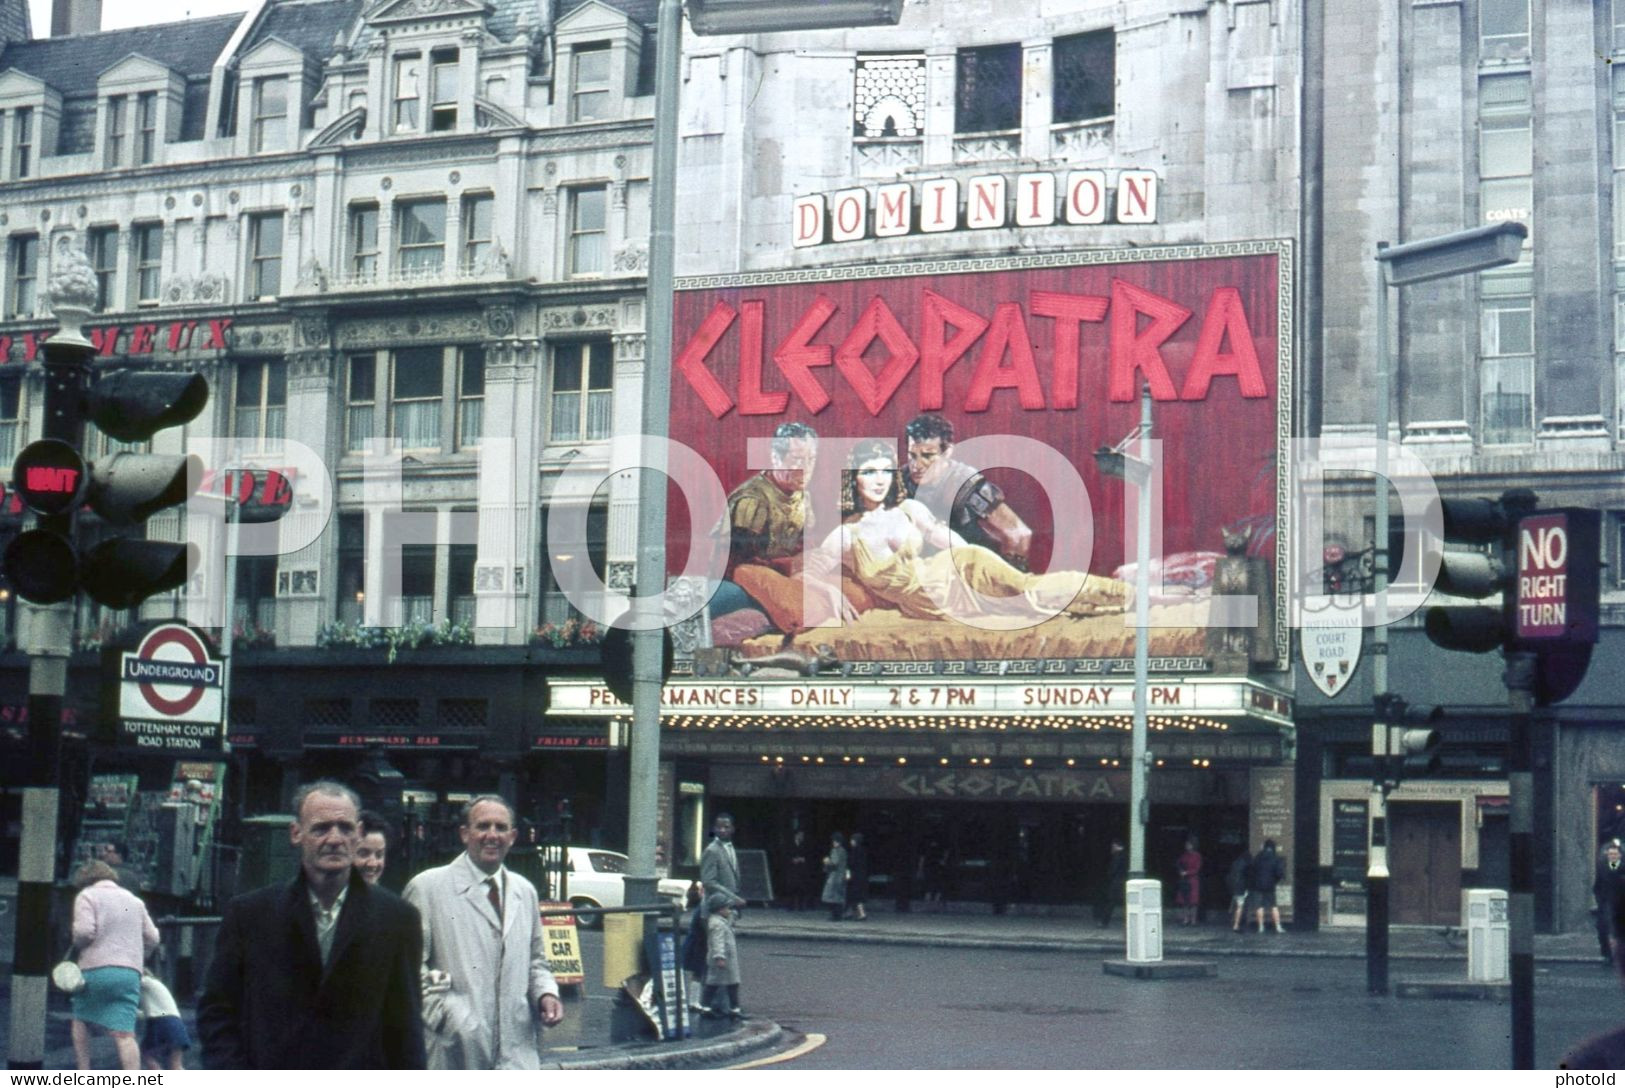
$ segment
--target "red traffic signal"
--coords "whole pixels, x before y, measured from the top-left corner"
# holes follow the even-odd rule
[[[43,517],[69,513],[79,504],[86,485],[86,465],[80,453],[68,442],[47,438],[30,443],[16,457],[13,468],[13,486],[27,508]]]

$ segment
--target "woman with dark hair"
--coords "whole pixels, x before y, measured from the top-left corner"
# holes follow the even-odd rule
[[[78,1070],[90,1070],[90,1027],[106,1031],[113,1039],[122,1070],[140,1069],[140,1053],[134,1033],[141,994],[141,979],[146,956],[158,947],[159,934],[142,901],[119,885],[114,869],[102,860],[88,860],[79,867],[72,882],[80,890],[73,905],[72,936],[85,986],[72,996],[71,1034]]]
[[[845,837],[837,831],[832,833],[830,850],[823,860],[823,868],[826,875],[821,900],[830,911],[831,921],[842,921],[846,905],[846,887],[848,879],[848,864]]]
[[[848,867],[847,906],[852,920],[866,920],[866,902],[869,892],[869,856],[862,832],[852,832],[848,854]]]
[[[1084,616],[1123,612],[1131,602],[1130,586],[1118,580],[1079,572],[1026,573],[1017,569],[989,548],[968,544],[919,501],[904,496],[901,476],[891,442],[868,440],[856,444],[848,460],[844,505],[850,512],[819,548],[818,574],[824,579],[832,608],[839,607],[839,580],[833,576],[836,559],[869,594],[912,618],[970,620],[990,628],[1026,628],[1060,613]]]
[[[387,821],[375,811],[363,810],[360,814],[361,838],[354,855],[354,867],[368,884],[377,885],[386,867],[388,846]]]

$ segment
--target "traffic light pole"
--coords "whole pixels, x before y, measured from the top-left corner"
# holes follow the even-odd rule
[[[1509,901],[1509,941],[1511,1068],[1534,1069],[1534,970],[1533,941],[1534,897],[1533,858],[1533,812],[1534,806],[1531,741],[1537,654],[1509,650],[1505,655],[1509,711]]]
[[[1375,492],[1373,558],[1373,590],[1374,604],[1370,645],[1373,711],[1388,693],[1387,592],[1390,568],[1389,542],[1388,451],[1390,420],[1389,288],[1385,269],[1379,259],[1377,270],[1376,333]],[[1388,994],[1389,871],[1387,865],[1387,832],[1385,766],[1387,753],[1387,722],[1377,721],[1373,713],[1373,784],[1369,806],[1369,845],[1366,902],[1367,982],[1370,995]],[[1386,242],[1378,242],[1379,254],[1388,247]]]
[[[59,735],[71,642],[73,603],[38,605],[24,602],[24,647],[30,656],[28,697],[29,772],[23,792],[13,970],[11,979],[8,1068],[36,1069],[43,1068],[47,1016],[48,980],[52,957],[60,952],[41,936],[50,933],[51,893],[56,874],[59,796]],[[79,449],[83,435],[83,398],[94,348],[79,335],[59,333],[45,344],[46,383],[43,437],[61,440]],[[40,519],[40,526],[71,538],[73,513]]]

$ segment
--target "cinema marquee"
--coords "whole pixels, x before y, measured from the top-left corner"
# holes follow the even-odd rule
[[[870,189],[856,188],[796,198],[793,205],[792,242],[795,248],[912,234],[1019,227],[1044,227],[1060,222],[1071,225],[1156,223],[1159,180],[1154,171],[1122,170],[1112,181],[1104,170],[1080,170],[1063,173],[1045,172],[976,176],[965,181],[962,202],[959,179],[947,178],[890,184]]]

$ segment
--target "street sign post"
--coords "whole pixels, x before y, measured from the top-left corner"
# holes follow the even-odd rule
[[[1519,520],[1516,541],[1517,574],[1513,632],[1516,639],[1531,649],[1594,645],[1598,636],[1600,511],[1570,508],[1528,515]]]

